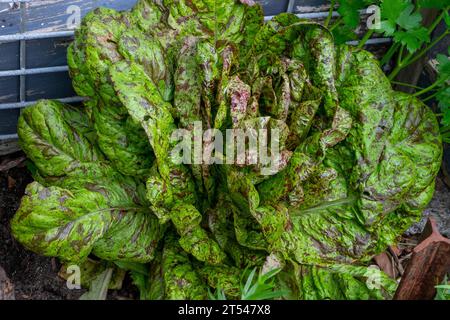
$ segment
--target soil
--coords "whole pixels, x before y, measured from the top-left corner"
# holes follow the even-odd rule
[[[65,280],[61,279],[58,275],[61,266],[57,259],[40,256],[27,250],[12,237],[10,230],[10,221],[19,206],[21,198],[28,183],[33,182],[24,162],[6,171],[0,171],[0,269],[2,266],[15,288],[15,299],[20,300],[53,300],[78,299],[86,290],[71,290],[67,288]],[[437,179],[435,195],[429,207],[424,213],[424,220],[413,226],[405,235],[403,242],[416,244],[418,235],[423,228],[427,217],[431,216],[435,218],[443,235],[450,237],[450,190],[443,181],[442,174]],[[131,280],[127,275],[121,290],[109,291],[108,300],[138,299],[139,295],[137,289],[131,284]],[[13,160],[24,156],[20,153],[7,157]],[[5,159],[0,156],[0,163]]]

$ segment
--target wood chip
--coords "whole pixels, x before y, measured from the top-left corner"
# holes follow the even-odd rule
[[[389,254],[385,252],[374,257],[374,259],[376,263],[382,271],[384,271],[387,275],[393,279],[395,279],[397,275],[396,269],[393,263],[392,262],[392,258]]]
[[[402,250],[396,246],[390,246],[389,249],[390,252],[394,255],[398,257],[402,254]]]
[[[441,283],[450,267],[450,240],[440,235],[434,219],[430,218],[422,234],[419,245],[414,249],[410,260],[398,288],[394,298],[396,300],[433,300],[437,292],[435,286]]]

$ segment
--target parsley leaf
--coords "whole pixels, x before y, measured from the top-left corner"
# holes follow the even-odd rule
[[[396,22],[400,15],[411,3],[409,0],[383,0],[381,4],[381,14],[382,18],[386,19],[392,23],[396,23]]]
[[[439,63],[437,67],[438,68],[439,76],[442,82],[443,81],[449,81],[450,79],[450,58],[442,54],[438,54],[436,59],[438,62]]]
[[[443,88],[437,93],[436,98],[439,102],[439,106],[443,114],[442,123],[442,124],[446,126],[450,126],[450,86],[447,85],[447,86]]]
[[[446,126],[450,126],[450,87],[449,83],[450,79],[450,61],[449,57],[442,54],[438,54],[436,58],[439,63],[437,67],[439,75],[438,81],[443,83],[442,87],[437,94],[436,98],[439,102],[439,106],[443,114],[442,123]]]
[[[353,29],[349,27],[344,25],[343,27],[337,28],[332,31],[334,38],[335,42],[338,44],[343,44],[347,42],[348,41],[355,40],[357,39],[357,35],[353,31]]]
[[[339,6],[337,10],[341,17],[343,23],[339,25],[339,27],[333,29],[333,33],[337,44],[341,44],[347,41],[357,39],[357,36],[354,30],[359,26],[361,18],[360,15],[360,10],[365,8],[372,4],[378,4],[381,0],[338,0]]]
[[[450,5],[450,0],[418,0],[418,3],[419,7],[424,8],[428,8],[443,9],[448,6]]]
[[[360,15],[359,10],[363,8],[365,4],[361,1],[357,0],[346,0],[344,1],[340,1],[340,5],[337,11],[342,17],[346,26],[350,28],[354,29],[359,25],[360,19]]]
[[[407,48],[411,54],[421,48],[424,43],[428,43],[430,40],[429,30],[421,26],[422,18],[420,11],[416,10],[416,7],[411,0],[383,0],[381,4],[381,15],[384,20],[381,23],[380,32],[383,32],[387,36],[393,36],[395,42],[396,42]]]
[[[425,27],[421,27],[416,29],[407,31],[397,31],[394,36],[394,41],[399,42],[407,47],[409,52],[415,52],[421,47],[424,42],[429,42],[429,38],[428,29],[424,28]]]
[[[450,27],[450,16],[448,12],[446,12],[444,16],[444,19],[446,24],[449,29]]]
[[[414,5],[411,5],[402,11],[400,15],[396,21],[399,26],[407,30],[415,29],[416,28],[420,27],[421,22],[422,18],[421,14],[417,12],[413,13],[414,9]]]
[[[381,22],[380,27],[381,28],[380,31],[384,33],[387,36],[393,36],[396,30],[396,24],[388,20],[386,20]]]

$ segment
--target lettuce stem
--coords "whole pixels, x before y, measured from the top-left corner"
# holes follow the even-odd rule
[[[375,31],[376,30],[370,29],[372,30],[368,30],[365,35],[359,43],[360,44],[356,47],[359,49],[362,49],[370,38],[371,38]]]

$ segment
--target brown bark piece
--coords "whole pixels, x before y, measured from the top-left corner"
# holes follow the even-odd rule
[[[396,77],[396,81],[406,83],[413,85],[417,85],[421,73],[426,63],[427,59],[426,55],[414,63],[402,70]],[[436,18],[439,12],[435,9],[421,9],[423,18],[424,16],[423,25],[426,27],[430,26]],[[406,87],[401,85],[397,85],[396,90],[408,93],[413,93],[414,89],[411,87]]]
[[[441,283],[450,267],[450,240],[439,234],[435,221],[430,217],[422,234],[421,242],[414,248],[411,259],[402,278],[394,298],[396,300],[429,300],[434,299],[436,292],[435,286]]]

